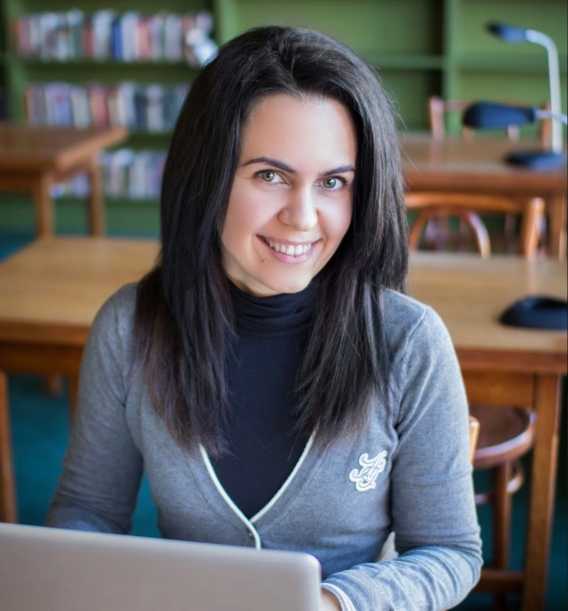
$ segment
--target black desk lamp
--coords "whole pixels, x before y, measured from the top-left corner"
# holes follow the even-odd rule
[[[520,126],[546,118],[552,118],[560,127],[562,123],[567,124],[568,120],[566,115],[546,111],[536,107],[514,106],[490,102],[476,102],[465,109],[463,117],[463,124],[468,127],[479,129],[504,129],[511,125]],[[562,151],[558,152],[554,150],[530,150],[526,151],[516,151],[506,155],[506,160],[512,164],[540,170],[561,168],[566,165],[566,156]]]
[[[503,105],[482,102],[470,106],[464,114],[464,124],[471,127],[480,128],[505,128],[509,125],[521,125],[544,118],[552,118],[552,145],[550,151],[525,151],[509,154],[506,160],[512,163],[536,169],[551,169],[561,167],[566,164],[566,156],[563,151],[562,142],[562,124],[567,122],[566,115],[561,114],[560,87],[560,79],[558,59],[558,54],[555,43],[550,37],[539,31],[496,23],[490,23],[486,26],[490,32],[505,41],[511,43],[529,42],[545,47],[547,53],[548,63],[550,98],[550,112],[535,108]]]

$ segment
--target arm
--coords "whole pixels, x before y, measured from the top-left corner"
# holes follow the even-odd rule
[[[121,298],[120,293],[112,298],[101,308],[94,322],[83,355],[80,374],[78,409],[64,466],[64,471],[48,514],[47,522],[48,526],[103,532],[124,533],[129,531],[142,470],[142,459],[132,440],[126,421],[125,404],[127,389],[123,373],[129,365],[124,343],[129,337],[128,323],[119,324],[114,303]]]
[[[331,588],[341,602],[341,611],[416,610],[434,610],[451,608],[463,600],[479,579],[481,564],[481,546],[473,496],[473,489],[468,452],[468,409],[459,366],[447,331],[436,314],[429,309],[410,334],[400,357],[395,362],[393,372],[399,387],[398,413],[395,418],[399,444],[393,459],[391,478],[391,500],[393,529],[396,534],[396,546],[400,554],[396,559],[359,565],[330,576],[323,585]]]

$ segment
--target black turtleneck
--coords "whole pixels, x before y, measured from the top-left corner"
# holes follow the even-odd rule
[[[295,381],[308,336],[315,304],[315,282],[306,288],[298,293],[259,298],[244,292],[231,284],[231,294],[235,310],[237,337],[234,351],[229,357],[227,370],[232,414],[231,423],[226,435],[231,452],[212,462],[216,473],[225,490],[246,517],[251,517],[266,505],[282,485],[294,467],[302,452],[307,439],[293,436],[297,401],[294,395]]]

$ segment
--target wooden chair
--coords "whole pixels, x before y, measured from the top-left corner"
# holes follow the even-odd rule
[[[483,257],[490,257],[492,249],[488,231],[480,215],[491,213],[521,217],[521,226],[519,252],[529,259],[537,254],[540,235],[543,222],[545,206],[543,199],[539,198],[528,199],[524,198],[513,199],[509,197],[455,192],[411,192],[406,195],[406,205],[409,210],[416,210],[420,213],[411,225],[409,236],[409,245],[412,250],[418,249],[429,222],[433,219],[449,219],[456,216],[461,222],[459,229],[458,240],[453,246],[462,251],[464,244],[463,227],[469,231],[476,250]],[[451,246],[451,232],[448,225],[448,232],[444,240],[440,239],[436,248]]]
[[[468,139],[473,138],[475,133],[473,129],[466,127],[461,124],[461,117],[466,108],[473,102],[464,100],[445,100],[437,96],[431,96],[428,102],[428,112],[431,135],[436,140],[442,140],[447,137],[446,120],[448,116],[454,114],[459,116],[459,123],[461,136]],[[540,145],[544,148],[550,148],[551,142],[551,119],[545,119],[538,122],[538,138]],[[505,130],[506,136],[512,141],[517,141],[520,137],[520,131],[518,125],[510,125]],[[549,105],[545,103],[539,106],[544,110],[549,110]],[[516,102],[520,105],[526,105],[526,103]]]
[[[471,406],[470,410],[481,423],[481,430],[473,462],[475,470],[491,469],[493,477],[492,487],[488,492],[476,493],[475,498],[477,505],[489,503],[492,511],[492,539],[493,547],[492,562],[484,568],[481,581],[475,590],[494,593],[494,610],[503,611],[508,610],[507,597],[501,586],[505,583],[495,579],[496,571],[508,570],[511,532],[512,496],[520,489],[524,482],[524,472],[520,459],[533,447],[535,431],[535,414],[525,407],[499,408],[484,406]]]
[[[431,134],[434,140],[441,140],[447,137],[446,120],[452,115],[456,115],[460,118],[458,123],[461,137],[468,139],[474,138],[475,131],[462,125],[461,117],[464,111],[472,102],[464,100],[444,100],[437,96],[431,96],[428,102],[428,110]],[[451,229],[448,219],[440,214],[426,221],[426,215],[424,213],[425,237],[432,247],[439,250],[444,249],[443,245],[451,234]],[[504,217],[503,236],[505,247],[510,250],[515,241],[516,226],[514,213],[505,213]],[[547,119],[539,122],[538,136],[540,144],[543,148],[550,148],[551,140],[551,120]],[[505,134],[510,141],[517,141],[520,137],[519,126],[511,125],[505,129]],[[474,225],[479,227],[482,223],[478,213],[472,213],[469,224],[472,229]],[[467,234],[467,222],[459,221],[460,234],[462,237]],[[543,232],[546,217],[542,215],[540,231]],[[542,103],[541,108],[546,109],[547,105]]]

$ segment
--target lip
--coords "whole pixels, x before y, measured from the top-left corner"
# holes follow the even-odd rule
[[[275,242],[286,245],[295,246],[308,244],[315,245],[321,239],[319,238],[314,240],[310,240],[292,241],[284,239],[274,238],[270,236],[264,236],[259,234],[258,236],[261,240],[266,241],[270,241]]]
[[[308,252],[298,256],[293,256],[278,252],[272,249],[269,245],[266,237],[258,235],[257,237],[259,240],[275,259],[280,262],[293,265],[303,263],[313,257],[318,246],[321,241],[321,238],[312,242],[307,241],[299,242],[294,242],[287,240],[273,240],[273,241],[292,246],[306,244],[311,244],[312,246]]]

